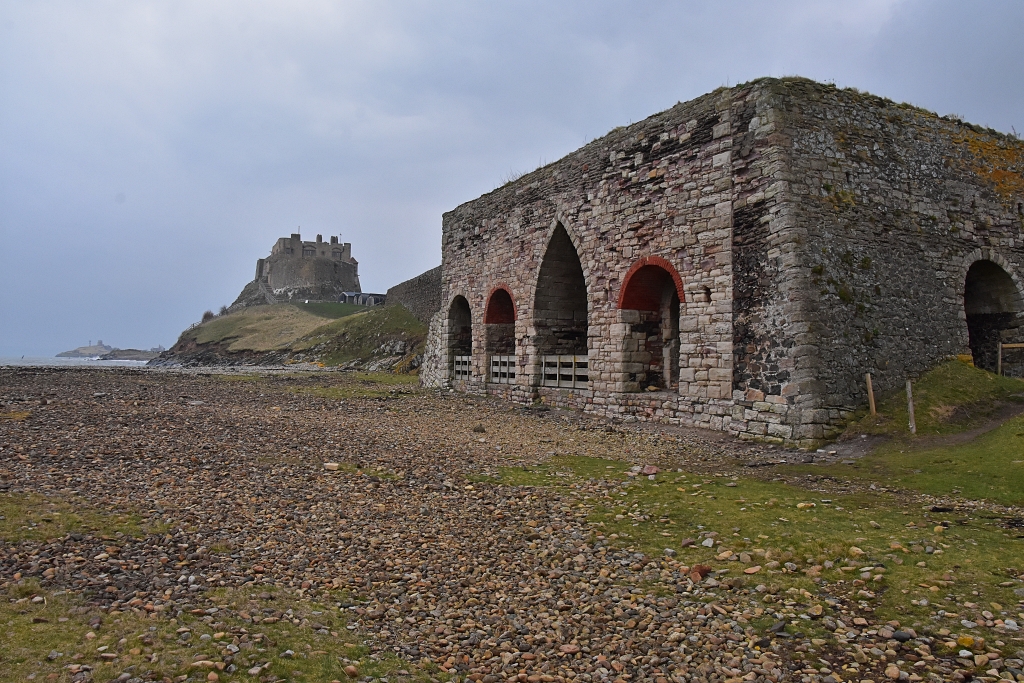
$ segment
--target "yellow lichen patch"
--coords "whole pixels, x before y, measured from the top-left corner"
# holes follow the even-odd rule
[[[0,420],[24,421],[26,419],[30,416],[30,411],[10,411],[8,412],[0,412]]]
[[[972,171],[990,182],[994,190],[1006,200],[1018,199],[1024,195],[1024,143],[1007,139],[1002,139],[965,130],[962,136],[954,141],[965,146],[969,154],[968,162]]]

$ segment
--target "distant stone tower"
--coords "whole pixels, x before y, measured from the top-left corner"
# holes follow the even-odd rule
[[[303,241],[299,232],[287,237],[279,238],[273,246],[269,257],[257,261],[255,277],[242,291],[229,310],[236,310],[242,307],[295,300],[328,301],[338,301],[345,292],[361,292],[358,274],[358,262],[351,256],[351,243],[341,243],[338,236],[330,236],[329,242],[324,242],[321,234],[317,235],[315,241]]]

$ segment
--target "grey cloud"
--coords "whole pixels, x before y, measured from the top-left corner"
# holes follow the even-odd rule
[[[378,291],[439,262],[440,213],[495,187],[509,170],[531,170],[612,129],[723,85],[767,75],[798,74],[870,91],[999,128],[1021,130],[1023,54],[1015,35],[1024,23],[1024,5],[1011,1],[968,5],[913,0],[738,2],[309,2],[286,3],[0,2],[0,355],[55,352],[98,337],[121,346],[167,344],[205,309],[230,302],[274,240],[301,225],[303,233],[341,233],[354,244],[364,287]]]

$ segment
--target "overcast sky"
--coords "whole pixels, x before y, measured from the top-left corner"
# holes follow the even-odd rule
[[[798,75],[864,90],[1005,131],[1024,131],[1024,1],[853,0],[546,2],[227,1],[121,2],[0,1],[0,355],[48,355],[99,339],[121,348],[170,345],[204,310],[231,303],[277,238],[300,230],[306,238],[339,234],[352,243],[364,291],[381,291],[440,263],[441,213],[497,187],[510,171],[530,171],[611,130],[715,89],[762,76]]]

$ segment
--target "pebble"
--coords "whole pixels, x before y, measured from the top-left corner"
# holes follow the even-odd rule
[[[732,553],[717,566],[685,564],[672,547],[652,558],[603,538],[587,521],[586,500],[610,495],[619,484],[596,479],[574,483],[573,488],[519,487],[486,480],[502,465],[531,466],[572,443],[572,452],[614,459],[624,443],[641,459],[653,426],[612,427],[613,445],[604,445],[608,424],[576,413],[529,411],[487,398],[426,392],[383,398],[333,400],[291,390],[332,382],[332,374],[269,376],[259,382],[227,382],[195,371],[0,369],[0,401],[58,393],[63,400],[38,407],[28,420],[0,422],[0,458],[22,443],[37,442],[25,459],[2,457],[0,483],[9,491],[44,491],[77,496],[99,509],[138,509],[146,524],[161,524],[162,534],[138,539],[85,533],[0,547],[0,576],[33,577],[47,590],[66,590],[111,612],[152,607],[158,619],[189,611],[214,616],[213,588],[278,589],[309,596],[350,595],[348,628],[365,636],[373,656],[399,656],[412,668],[428,662],[446,677],[478,682],[747,680],[828,682],[935,675],[946,681],[962,666],[949,654],[906,670],[867,652],[895,650],[905,660],[927,643],[907,628],[874,623],[855,591],[822,584],[798,613],[783,606],[771,580],[752,588],[743,577],[782,569],[777,561],[752,566],[749,553]],[[645,476],[689,467],[733,449],[744,462],[771,462],[779,453],[693,431],[673,433],[672,460],[634,468]],[[708,529],[699,544],[710,549],[733,532]],[[827,626],[835,635],[805,636],[811,624]],[[183,414],[183,396],[205,407]],[[359,667],[348,663],[345,676],[360,678]],[[767,619],[776,625],[766,632],[753,627]],[[265,676],[264,666],[251,667],[248,676]],[[734,554],[743,569],[729,569]],[[974,660],[974,641],[963,649]]]

